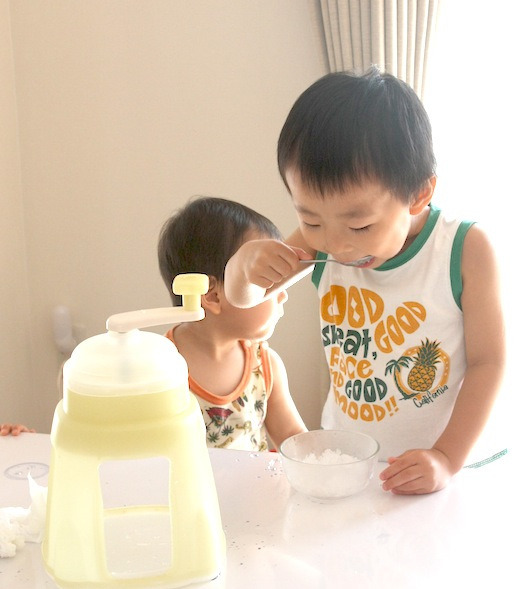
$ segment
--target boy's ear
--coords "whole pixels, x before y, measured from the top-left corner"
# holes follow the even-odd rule
[[[409,210],[411,215],[416,215],[422,212],[425,207],[429,204],[432,198],[434,191],[436,183],[436,176],[431,176],[426,182],[423,188],[419,192],[411,204]]]
[[[209,276],[209,288],[206,294],[201,296],[201,304],[206,313],[219,314],[221,309],[221,300],[217,281],[215,277]]]

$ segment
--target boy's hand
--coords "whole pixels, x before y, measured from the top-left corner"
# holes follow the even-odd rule
[[[10,434],[17,437],[20,433],[25,432],[34,433],[35,431],[34,429],[30,429],[25,426],[21,424],[2,423],[0,426],[0,435],[5,436]]]
[[[298,261],[302,258],[311,258],[304,251],[287,245],[281,241],[269,239],[262,239],[245,242],[239,249],[233,257],[237,259],[237,267],[249,282],[264,288],[268,288],[280,282],[298,268]]]
[[[304,269],[299,263],[299,259],[309,259],[313,258],[302,249],[290,246],[278,240],[268,239],[246,241],[228,262],[225,271],[225,287],[226,297],[231,304],[241,307],[248,307],[253,305],[251,289],[254,287],[265,290],[277,285],[292,274]]]
[[[431,493],[440,490],[446,486],[454,474],[451,464],[447,456],[437,449],[430,449],[426,450],[410,450],[397,457],[389,458],[389,466],[380,473],[379,477],[383,482],[382,488],[393,493],[402,495]]]

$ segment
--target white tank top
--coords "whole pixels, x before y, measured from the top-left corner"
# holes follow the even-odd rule
[[[323,410],[321,426],[327,429],[353,429],[372,435],[380,444],[380,461],[410,449],[431,447],[447,425],[465,373],[466,363],[461,295],[461,256],[464,238],[472,223],[446,220],[438,209],[433,206],[423,229],[407,250],[374,270],[351,268],[335,264],[317,264],[312,279],[319,292],[322,341],[330,373],[330,390]]]

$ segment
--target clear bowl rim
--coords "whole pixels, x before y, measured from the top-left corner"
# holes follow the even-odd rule
[[[321,467],[325,468],[330,467],[343,467],[368,461],[374,458],[378,455],[380,448],[379,442],[371,436],[362,432],[337,429],[317,429],[298,433],[285,439],[279,446],[279,453],[289,461],[309,467]],[[296,458],[292,457],[283,450],[283,446],[290,440],[316,432],[332,432],[355,435],[360,437],[367,438],[375,443],[376,448],[369,456],[348,462],[344,462],[335,464],[328,464],[316,463],[312,464]]]

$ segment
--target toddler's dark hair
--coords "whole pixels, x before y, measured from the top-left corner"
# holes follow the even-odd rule
[[[435,159],[433,151],[431,125],[423,105],[410,86],[393,76],[381,72],[375,67],[360,77],[347,72],[328,74],[317,81],[301,94],[293,106],[282,129],[278,143],[278,164],[280,173],[289,191],[285,175],[288,170],[295,169],[304,183],[323,197],[331,192],[340,192],[350,184],[359,185],[366,181],[376,181],[392,192],[395,197],[407,203],[435,172]]]
[[[172,283],[176,275],[183,273],[203,273],[223,283],[226,263],[242,244],[248,231],[253,230],[263,238],[270,238],[282,240],[282,235],[276,226],[267,218],[246,206],[236,202],[216,197],[199,197],[190,202],[167,220],[161,230],[158,243],[158,259],[160,272],[175,306],[180,306],[182,302],[181,297],[172,293]]]

